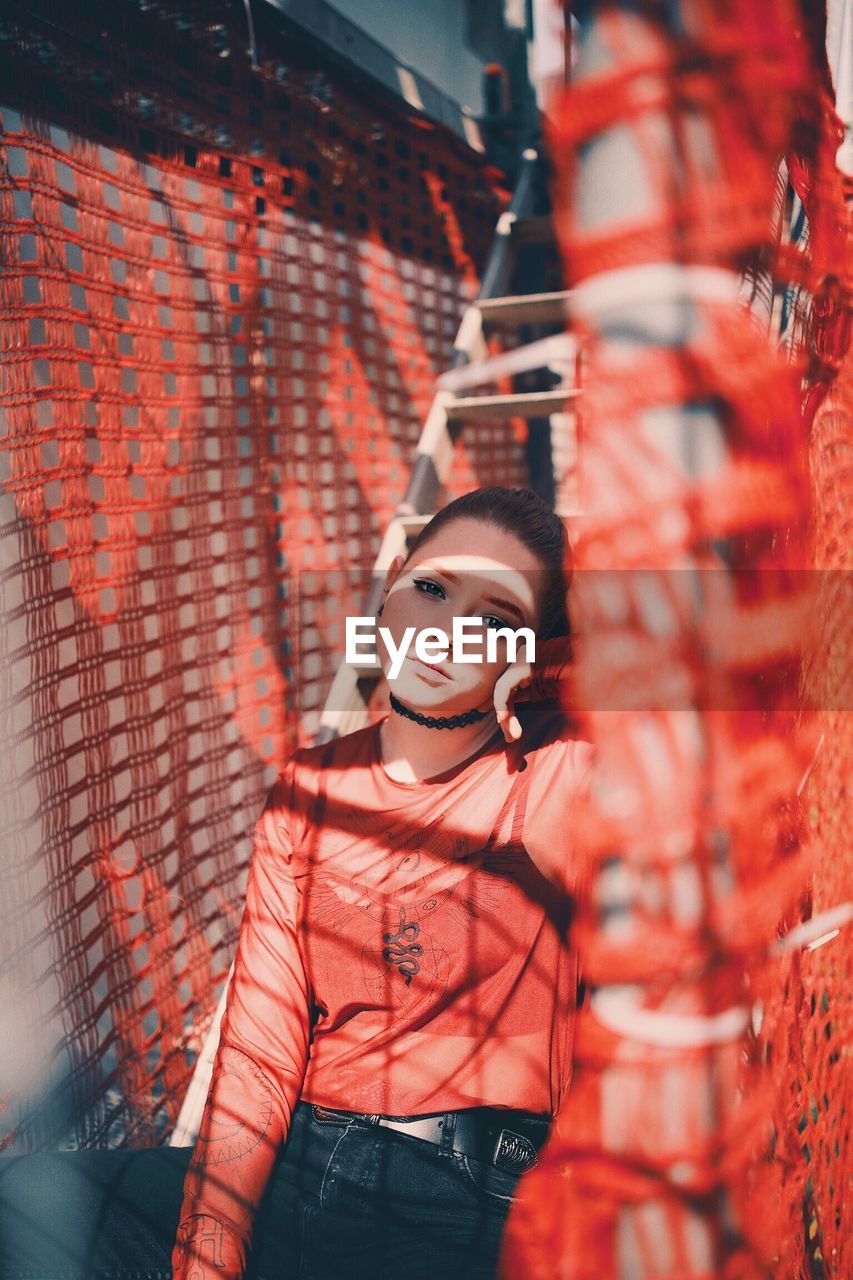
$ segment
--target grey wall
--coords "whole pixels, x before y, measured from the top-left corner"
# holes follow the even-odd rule
[[[429,0],[425,3],[414,0],[331,0],[331,6],[454,99],[460,105],[479,115],[482,109],[482,68],[489,55],[482,59],[467,46],[470,29],[466,0]],[[499,26],[503,7],[501,0],[468,0],[476,8],[474,29],[480,28],[484,18],[493,29],[497,16]]]

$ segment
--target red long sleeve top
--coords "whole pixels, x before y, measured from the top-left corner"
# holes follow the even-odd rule
[[[296,750],[280,774],[256,823],[243,919],[212,1080],[194,1156],[186,1181],[174,1264],[176,1280],[243,1275],[251,1240],[252,1219],[298,1098],[342,1109],[405,1116],[484,1105],[554,1114],[570,1080],[577,979],[576,959],[565,941],[567,911],[577,872],[571,849],[571,805],[588,778],[591,747],[575,738],[557,705],[526,702],[515,707],[524,729],[522,740],[508,745],[499,731],[477,754],[428,781],[403,782],[392,779],[382,765],[378,723],[323,745]],[[543,667],[532,693],[542,695],[553,687]]]

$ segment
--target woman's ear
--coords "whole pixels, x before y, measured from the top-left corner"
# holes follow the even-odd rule
[[[386,571],[383,594],[387,594],[400,572],[405,562],[403,555],[398,553],[392,560]]]

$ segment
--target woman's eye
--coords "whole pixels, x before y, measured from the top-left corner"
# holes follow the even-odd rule
[[[444,592],[440,585],[432,580],[416,579],[414,582],[415,587],[424,594],[430,595],[442,599],[444,598]]]
[[[511,629],[507,621],[494,615],[484,615],[484,619],[488,626],[493,626],[494,629],[508,628]]]

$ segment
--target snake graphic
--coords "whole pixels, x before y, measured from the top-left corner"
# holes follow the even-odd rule
[[[397,931],[383,933],[383,940],[387,945],[382,948],[382,958],[397,966],[399,971],[403,975],[407,986],[411,984],[413,978],[420,970],[420,964],[417,958],[423,954],[423,946],[416,940],[420,933],[420,924],[416,921],[406,921],[404,908],[399,908],[400,920]]]

